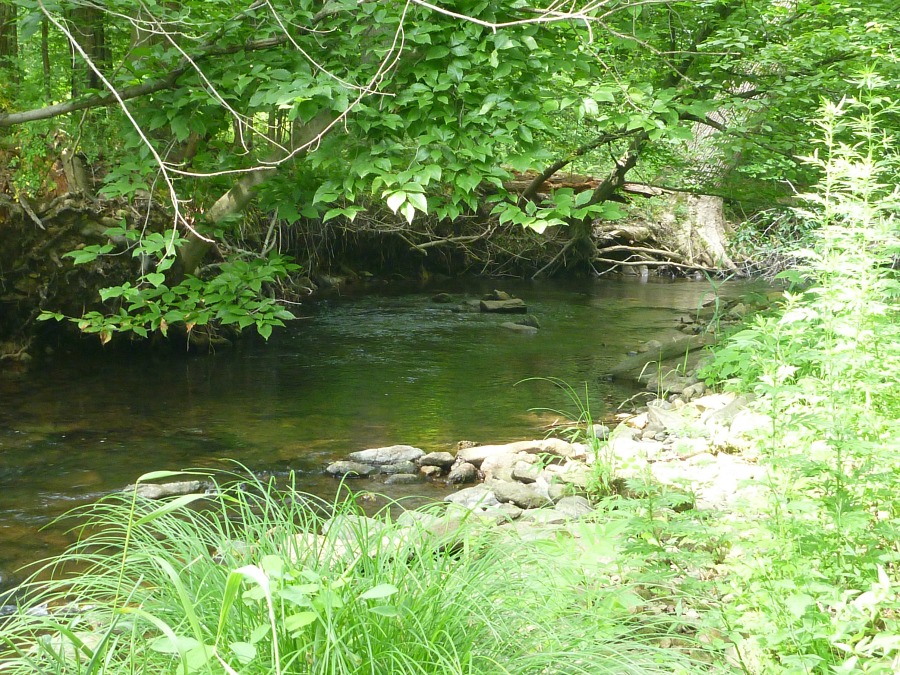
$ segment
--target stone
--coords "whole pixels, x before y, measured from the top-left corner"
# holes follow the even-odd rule
[[[604,440],[608,438],[610,434],[610,429],[608,426],[601,424],[593,424],[591,430],[590,430],[594,437],[601,440]]]
[[[581,496],[566,496],[557,501],[554,509],[558,511],[568,518],[577,519],[584,517],[593,513],[594,509],[589,500]]]
[[[439,476],[442,474],[442,469],[438,466],[429,465],[425,465],[420,467],[419,471],[424,477],[431,478]]]
[[[530,314],[517,320],[514,323],[524,326],[529,326],[537,329],[541,329],[540,323],[537,318],[533,315]]]
[[[554,509],[546,508],[537,508],[524,512],[520,520],[531,524],[540,525],[552,525],[565,523],[569,518],[564,514]]]
[[[648,407],[648,428],[652,428],[656,434],[660,431],[676,432],[685,427],[686,420],[684,416],[671,410],[664,410],[659,406],[653,405]]]
[[[514,298],[508,293],[504,291],[495,289],[491,292],[483,296],[481,300],[492,301],[508,301]]]
[[[380,465],[397,463],[403,461],[416,461],[425,454],[421,449],[406,445],[394,445],[390,446],[370,449],[350,453],[349,459],[355,462],[359,462]]]
[[[740,395],[732,398],[725,406],[717,408],[708,408],[701,416],[701,421],[707,424],[712,422],[726,426],[730,424],[740,411],[744,410],[754,397],[747,395]],[[705,397],[694,403],[699,407],[701,402],[711,397]]]
[[[452,467],[446,479],[449,484],[461,484],[474,482],[477,477],[477,468],[473,464],[466,462],[461,462]]]
[[[455,463],[455,456],[448,452],[433,452],[422,456],[418,461],[419,466],[436,466],[444,469],[448,469]]]
[[[481,312],[488,313],[514,313],[527,314],[527,307],[524,301],[517,298],[507,300],[481,300],[479,307]]]
[[[540,494],[534,488],[519,483],[495,480],[487,484],[490,489],[498,501],[502,503],[509,502],[523,509],[532,509],[550,505],[552,503],[550,499]]]
[[[397,473],[389,476],[385,481],[385,485],[406,485],[419,483],[421,479],[419,475],[410,473]]]
[[[143,483],[138,484],[136,490],[138,496],[148,499],[159,499],[163,498],[204,492],[206,488],[205,482],[197,481],[179,481],[175,482],[163,483],[157,484]],[[122,491],[130,493],[135,491],[135,485],[129,485]]]
[[[730,431],[733,436],[752,436],[766,431],[770,431],[772,426],[772,419],[763,414],[755,412],[749,409],[744,409],[737,413],[731,422]]]
[[[458,453],[457,458],[479,467],[487,457],[496,455],[526,453],[534,455],[549,454],[557,457],[570,458],[579,455],[579,449],[562,439],[551,438],[539,440],[522,441],[501,445],[487,445],[461,449]]]
[[[649,391],[662,391],[668,395],[673,394],[679,394],[683,392],[685,388],[694,384],[698,381],[696,377],[692,376],[688,377],[679,375],[674,370],[666,373],[660,379],[656,372],[644,376],[641,380],[646,382],[646,389]]]
[[[584,490],[590,482],[590,474],[589,470],[585,465],[578,463],[573,463],[563,467],[562,471],[552,474],[556,481],[575,486]]]
[[[417,471],[417,465],[411,461],[402,461],[397,463],[385,464],[380,466],[381,473],[392,475],[395,474],[415,474]]]
[[[572,490],[571,486],[563,483],[555,482],[549,484],[548,493],[549,497],[553,502],[557,502],[563,498],[570,495]]]
[[[427,527],[435,522],[440,518],[436,515],[427,511],[413,510],[405,510],[397,518],[396,524],[406,526],[418,526]]]
[[[619,462],[634,459],[656,459],[663,449],[663,443],[653,440],[637,440],[626,435],[619,435],[617,432],[610,441],[610,450]]]
[[[524,510],[512,503],[502,503],[496,508],[499,512],[503,513],[507,520],[515,520],[523,516]]]
[[[483,461],[480,468],[485,480],[500,479],[498,480],[510,481],[514,480],[513,475],[513,470],[516,463],[521,461],[531,463],[536,460],[536,456],[525,453],[506,453],[489,456]]]
[[[517,481],[528,484],[533,483],[537,480],[541,473],[541,467],[533,463],[519,460],[512,466],[511,478]]]
[[[431,302],[438,304],[448,304],[454,301],[451,295],[447,293],[438,293],[431,297]]]
[[[538,328],[532,326],[511,322],[504,322],[499,325],[501,327],[516,333],[531,335],[538,333]]]
[[[640,345],[636,350],[640,353],[644,353],[652,351],[659,351],[663,346],[661,342],[657,340],[650,340]]]
[[[350,461],[339,461],[331,463],[326,469],[326,472],[332,476],[341,477],[366,477],[379,473],[379,467],[373,465]]]
[[[499,506],[500,502],[490,488],[484,484],[460,490],[445,497],[444,501],[471,509],[478,507],[484,508],[494,506]]]

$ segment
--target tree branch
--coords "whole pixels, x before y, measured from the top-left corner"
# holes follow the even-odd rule
[[[626,131],[620,128],[618,131],[602,134],[591,141],[577,148],[567,156],[558,160],[549,166],[530,183],[521,195],[521,200],[529,200],[535,196],[543,183],[575,159],[586,154],[600,146],[636,133],[639,130]]]
[[[102,107],[118,103],[118,99],[129,100],[174,87],[179,77],[193,68],[190,59],[182,59],[181,63],[173,69],[164,77],[118,90],[118,97],[112,93],[98,94],[45,107],[21,112],[0,114],[0,129],[39,120],[46,119],[89,108]],[[222,47],[210,46],[192,60],[197,61],[244,51],[256,51],[274,48],[286,43],[288,38],[281,36],[242,44]]]

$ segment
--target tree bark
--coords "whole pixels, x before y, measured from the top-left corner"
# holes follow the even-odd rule
[[[0,74],[14,84],[18,84],[20,77],[18,58],[17,13],[17,6],[0,0]]]
[[[267,180],[274,168],[251,171],[245,174],[223,195],[212,205],[205,215],[205,223],[210,226],[220,223],[224,220],[243,211],[254,197],[256,188]],[[176,276],[194,273],[213,244],[192,232],[187,238],[189,240],[179,249]],[[330,111],[322,111],[295,134],[298,147],[312,141],[325,131],[337,117],[337,113]],[[307,153],[303,152],[294,157],[295,161]]]
[[[105,38],[105,14],[102,10],[92,7],[79,7],[70,10],[68,14],[72,35],[93,63],[102,70],[109,67],[110,57]],[[103,86],[97,75],[80,56],[73,49],[72,56],[71,87],[72,98],[77,97],[89,90],[99,90]]]

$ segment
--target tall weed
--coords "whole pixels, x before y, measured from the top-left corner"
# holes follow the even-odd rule
[[[819,124],[823,140],[807,161],[821,169],[823,179],[801,215],[817,226],[815,247],[798,252],[805,266],[787,275],[794,284],[777,313],[762,317],[731,338],[706,374],[714,378],[733,377],[740,388],[755,390],[761,408],[772,418],[772,427],[760,441],[768,467],[771,498],[766,526],[748,525],[742,557],[733,559],[728,591],[735,598],[729,619],[743,648],[762,652],[765,672],[803,673],[900,672],[898,541],[900,517],[895,496],[900,490],[900,325],[897,301],[900,291],[895,266],[900,247],[897,147],[879,131],[879,118],[899,112],[894,102],[864,96],[825,106]]]

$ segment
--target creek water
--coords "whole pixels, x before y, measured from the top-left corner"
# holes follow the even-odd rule
[[[0,588],[20,580],[19,566],[61,551],[70,541],[64,526],[48,524],[61,513],[125,486],[146,471],[195,467],[234,469],[233,459],[255,472],[298,473],[301,488],[320,495],[333,494],[338,483],[322,473],[328,462],[364,448],[404,442],[431,451],[452,449],[457,441],[502,442],[542,436],[557,415],[540,407],[578,413],[563,391],[546,381],[527,378],[559,378],[589,396],[595,420],[607,417],[636,390],[629,385],[605,381],[601,374],[640,342],[670,331],[677,315],[690,313],[716,293],[706,282],[641,283],[628,280],[526,283],[494,281],[451,282],[430,288],[389,288],[310,301],[298,309],[301,318],[275,334],[268,344],[252,341],[210,355],[58,354],[23,377],[0,376]],[[498,287],[524,299],[542,327],[536,335],[521,335],[498,326],[511,316],[451,311],[456,306],[431,303],[433,293],[448,290],[458,302],[478,296]],[[354,486],[395,497],[411,494],[439,498],[447,487],[425,483],[390,490],[377,481],[359,481]],[[750,289],[745,283],[727,283],[718,288],[719,297],[733,297]]]

